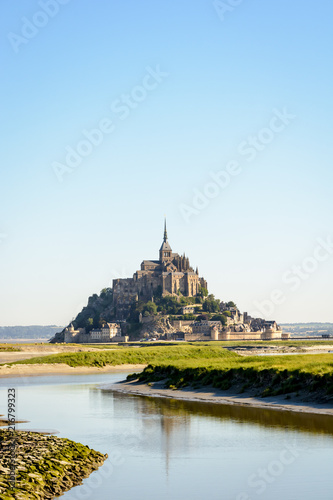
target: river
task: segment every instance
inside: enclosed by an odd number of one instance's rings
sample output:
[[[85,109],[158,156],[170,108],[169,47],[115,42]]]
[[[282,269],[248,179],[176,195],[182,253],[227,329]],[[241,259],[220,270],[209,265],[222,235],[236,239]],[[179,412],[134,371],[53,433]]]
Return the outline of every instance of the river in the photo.
[[[110,374],[6,378],[0,379],[0,413],[6,414],[7,387],[15,387],[17,392],[18,419],[27,419],[29,423],[17,425],[20,429],[51,430],[60,436],[75,440],[109,455],[109,460],[80,485],[61,496],[65,500],[229,500],[298,500],[333,500],[333,418],[329,416],[291,413],[251,408],[237,407],[136,396],[101,390],[100,385],[114,383],[125,378],[125,373]]]

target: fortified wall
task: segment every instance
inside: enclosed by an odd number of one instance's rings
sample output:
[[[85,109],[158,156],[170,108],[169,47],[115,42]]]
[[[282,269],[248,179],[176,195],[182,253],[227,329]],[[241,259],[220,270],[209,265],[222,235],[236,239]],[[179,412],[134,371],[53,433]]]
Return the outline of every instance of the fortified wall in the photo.
[[[88,334],[84,328],[80,328],[75,331],[73,324],[70,324],[64,331],[64,343],[94,343],[117,342],[128,342],[129,337],[121,334],[121,330],[120,325],[113,323],[107,323],[100,329],[93,329]]]

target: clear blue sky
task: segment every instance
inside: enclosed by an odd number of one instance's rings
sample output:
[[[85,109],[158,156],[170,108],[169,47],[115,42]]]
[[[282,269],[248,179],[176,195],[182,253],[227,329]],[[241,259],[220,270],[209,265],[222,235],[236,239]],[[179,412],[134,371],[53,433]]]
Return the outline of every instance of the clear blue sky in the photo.
[[[167,213],[169,241],[174,251],[187,253],[193,266],[207,279],[210,292],[223,300],[234,300],[241,309],[283,322],[333,321],[332,295],[333,249],[328,240],[333,237],[332,157],[332,1],[245,0],[232,8],[233,1],[220,2],[220,11],[211,0],[170,2],[94,2],[90,0],[24,0],[3,4],[1,20],[2,167],[0,177],[1,200],[0,227],[0,325],[39,324],[67,324],[87,302],[88,296],[111,284],[113,278],[131,276],[143,259],[156,258],[163,234],[163,216]],[[75,168],[66,153],[79,150]],[[216,173],[228,181],[217,184]],[[91,136],[91,131],[99,127],[104,130]]]

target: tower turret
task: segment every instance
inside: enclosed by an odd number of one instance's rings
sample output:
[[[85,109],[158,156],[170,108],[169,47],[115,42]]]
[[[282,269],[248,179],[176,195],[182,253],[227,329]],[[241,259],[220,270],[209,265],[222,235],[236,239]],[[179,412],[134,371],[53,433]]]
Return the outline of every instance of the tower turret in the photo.
[[[166,224],[166,220],[165,218],[164,225],[164,242],[168,241],[167,240],[167,231]]]

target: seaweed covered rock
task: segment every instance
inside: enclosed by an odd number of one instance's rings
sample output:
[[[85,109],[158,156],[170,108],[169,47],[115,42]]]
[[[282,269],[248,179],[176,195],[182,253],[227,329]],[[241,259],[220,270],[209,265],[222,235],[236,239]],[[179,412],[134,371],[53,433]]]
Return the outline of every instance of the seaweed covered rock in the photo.
[[[53,436],[47,436],[40,433],[19,431],[0,430],[0,498],[4,500],[15,499],[19,500],[40,499],[52,499],[60,495],[74,486],[81,484],[82,480],[88,476],[102,465],[107,456],[88,447],[70,440]],[[13,478],[15,474],[15,486]]]

